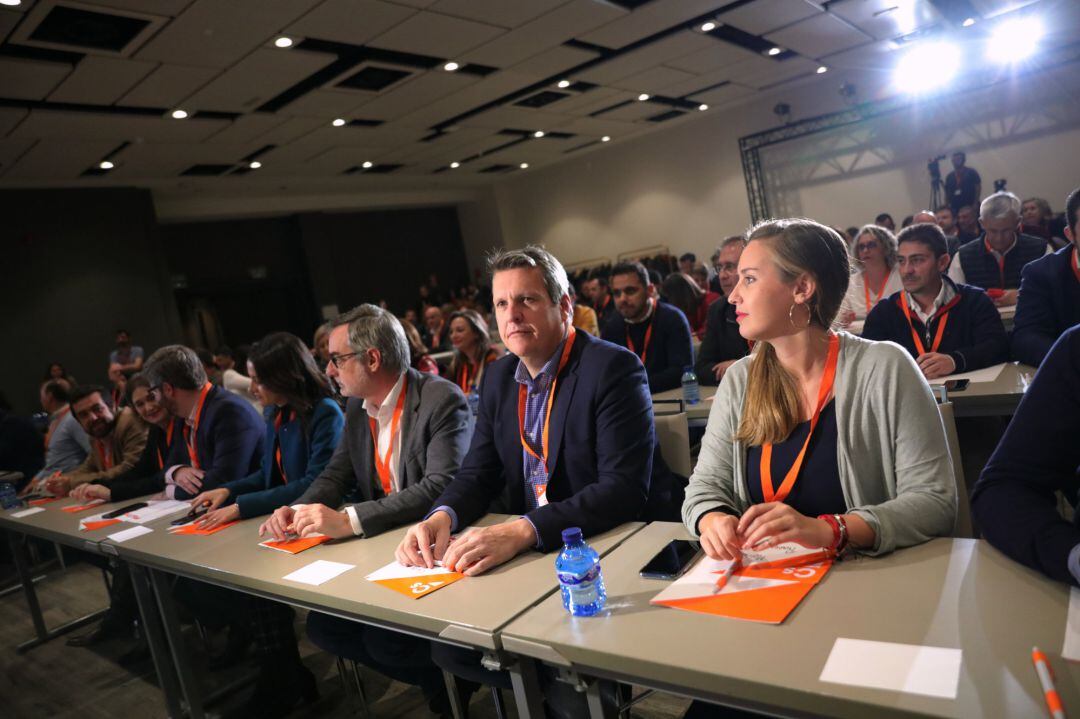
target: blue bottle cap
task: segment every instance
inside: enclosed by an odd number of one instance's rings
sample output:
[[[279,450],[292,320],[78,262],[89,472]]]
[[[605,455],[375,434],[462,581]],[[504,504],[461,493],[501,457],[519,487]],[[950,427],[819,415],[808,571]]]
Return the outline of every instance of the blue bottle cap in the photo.
[[[565,544],[570,544],[582,541],[582,530],[576,526],[562,530],[562,539]]]

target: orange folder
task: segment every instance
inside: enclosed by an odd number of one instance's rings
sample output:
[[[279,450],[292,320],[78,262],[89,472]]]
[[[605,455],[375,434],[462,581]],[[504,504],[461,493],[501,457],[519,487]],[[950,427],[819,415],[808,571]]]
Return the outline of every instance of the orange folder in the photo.
[[[28,502],[28,506],[39,506],[53,502],[58,501],[61,497],[45,497],[33,500]]]
[[[106,519],[94,521],[84,522],[80,525],[81,531],[92,531],[113,525],[122,522],[118,519]]]
[[[203,536],[208,536],[223,530],[239,522],[241,520],[237,520],[214,527],[210,529],[203,529],[199,528],[193,523],[181,526],[171,531],[174,534],[180,535]]]
[[[78,513],[92,508],[104,503],[104,500],[94,500],[89,503],[81,505],[74,505],[60,508],[62,509],[60,510],[68,513]]]
[[[281,541],[265,541],[260,543],[261,546],[293,554],[297,554],[325,542],[330,541],[331,538],[325,535],[318,535],[307,537],[298,537]]]

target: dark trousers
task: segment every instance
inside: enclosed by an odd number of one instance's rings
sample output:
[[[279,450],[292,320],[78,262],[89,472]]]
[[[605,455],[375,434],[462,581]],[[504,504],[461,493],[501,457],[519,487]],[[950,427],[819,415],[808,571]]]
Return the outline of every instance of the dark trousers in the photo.
[[[430,641],[398,632],[362,624],[317,612],[310,612],[307,619],[307,630],[309,638],[315,645],[331,654],[349,659],[364,665],[400,682],[419,686],[428,698],[438,695],[444,688],[442,673],[432,660]]]
[[[296,637],[293,628],[294,610],[287,605],[205,583],[179,577],[174,588],[174,597],[187,608],[189,612],[205,626],[217,630],[227,626],[250,632],[255,653],[260,657],[287,655],[291,658],[299,659]]]

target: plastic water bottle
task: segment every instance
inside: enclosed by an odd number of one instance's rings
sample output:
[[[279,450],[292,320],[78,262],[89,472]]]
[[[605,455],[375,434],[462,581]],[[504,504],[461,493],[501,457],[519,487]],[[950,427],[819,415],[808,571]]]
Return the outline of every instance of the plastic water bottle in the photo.
[[[700,402],[700,389],[698,379],[691,366],[686,366],[681,379],[684,403],[691,405],[696,404]]]
[[[591,616],[601,611],[605,605],[606,595],[598,553],[582,540],[582,529],[574,527],[563,530],[562,537],[565,546],[556,559],[555,564],[564,606],[571,615],[578,616]]]
[[[479,412],[480,400],[479,394],[477,390],[473,389],[467,394],[467,402],[470,410],[473,417],[477,417]]]
[[[8,482],[0,483],[0,506],[6,510],[15,508],[21,505],[21,501],[17,495],[17,491],[14,484]]]

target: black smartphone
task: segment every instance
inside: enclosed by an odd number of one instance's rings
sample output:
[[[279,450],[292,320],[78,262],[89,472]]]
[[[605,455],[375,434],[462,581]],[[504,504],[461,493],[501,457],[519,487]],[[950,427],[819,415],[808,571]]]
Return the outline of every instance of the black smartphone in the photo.
[[[113,519],[132,511],[148,506],[148,503],[144,502],[137,502],[117,509],[101,515],[103,519]]]
[[[186,514],[170,522],[171,526],[180,526],[192,522],[207,512],[207,505],[203,504],[193,508]]]
[[[948,380],[945,382],[945,386],[948,391],[953,392],[962,391],[968,387],[970,380],[965,378],[964,379],[952,380]]]
[[[645,565],[640,569],[640,575],[645,578],[666,579],[675,579],[683,574],[700,552],[700,544],[694,541],[684,540],[672,540]]]

